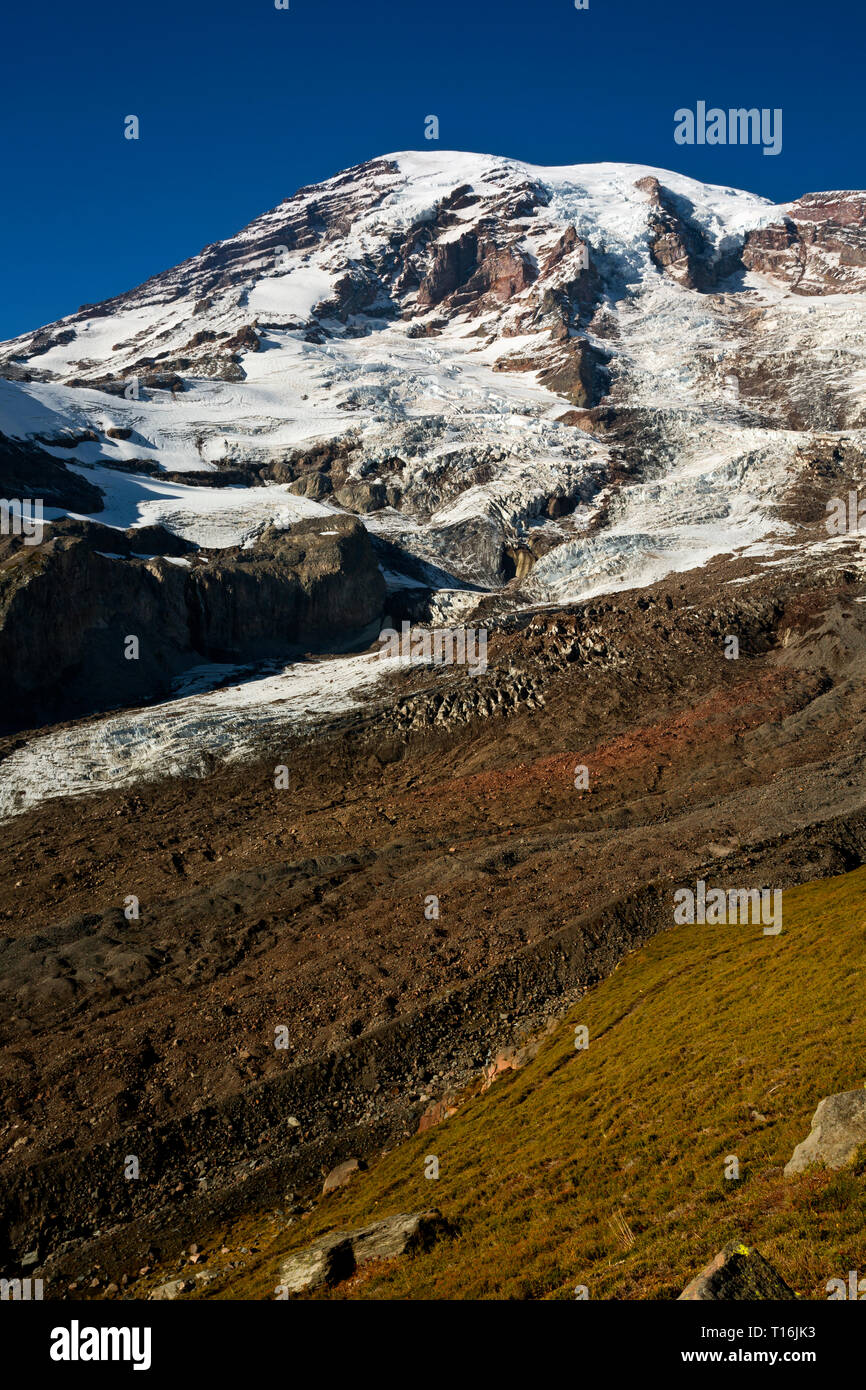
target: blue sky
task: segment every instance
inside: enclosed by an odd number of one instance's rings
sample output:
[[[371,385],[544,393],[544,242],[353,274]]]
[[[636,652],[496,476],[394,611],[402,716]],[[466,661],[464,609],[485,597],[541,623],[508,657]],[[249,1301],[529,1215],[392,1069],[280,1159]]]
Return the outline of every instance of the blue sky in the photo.
[[[671,168],[709,182],[733,184],[781,201],[820,188],[864,188],[864,0],[734,0],[702,6],[665,0],[591,0],[586,12],[560,0],[292,0],[286,12],[269,0],[150,0],[147,5],[46,1],[38,5],[9,7],[4,18],[0,83],[2,214],[0,218],[0,339],[25,331],[130,287],[237,229],[305,184],[388,150],[431,147],[424,139],[424,116],[440,117],[440,147],[492,152],[546,164],[619,160]],[[712,105],[783,108],[783,152],[765,157],[758,146],[678,146],[673,141],[674,110],[702,100]],[[123,120],[130,113],[140,117],[140,140],[123,139]]]

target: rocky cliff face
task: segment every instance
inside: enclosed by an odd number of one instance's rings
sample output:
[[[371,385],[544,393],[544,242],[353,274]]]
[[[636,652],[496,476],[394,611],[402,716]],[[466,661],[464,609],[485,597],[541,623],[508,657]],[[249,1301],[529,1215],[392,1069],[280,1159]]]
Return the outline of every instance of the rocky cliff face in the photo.
[[[40,498],[44,506],[85,513],[97,513],[103,509],[102,491],[87,480],[67,469],[63,462],[28,440],[9,439],[0,433],[0,496],[7,499]]]
[[[866,197],[861,193],[840,192],[808,194],[789,205],[778,221],[747,234],[742,251],[742,264],[748,269],[758,270],[779,281],[796,294],[815,296],[827,294],[860,294],[866,287]]]
[[[50,527],[41,545],[30,547],[14,536],[0,542],[0,703],[4,724],[22,725],[166,695],[179,672],[204,661],[248,662],[347,641],[382,616],[385,586],[367,533],[356,520],[340,517],[325,532],[320,522],[302,522],[289,533],[269,528],[251,548],[202,553],[157,528],[125,534],[92,524],[62,523]],[[144,545],[155,547],[157,554],[141,554]]]

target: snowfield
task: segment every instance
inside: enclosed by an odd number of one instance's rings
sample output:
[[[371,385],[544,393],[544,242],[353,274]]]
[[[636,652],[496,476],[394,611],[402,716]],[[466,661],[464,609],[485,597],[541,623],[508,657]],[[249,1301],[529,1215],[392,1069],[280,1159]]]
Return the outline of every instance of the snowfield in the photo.
[[[390,669],[375,653],[295,664],[252,680],[243,668],[202,667],[186,674],[181,688],[208,684],[236,673],[239,682],[203,693],[191,693],[149,708],[109,716],[36,737],[0,764],[0,820],[19,814],[44,800],[99,790],[117,789],[170,776],[205,777],[217,762],[240,762],[267,747],[279,764],[279,735],[299,732],[323,718],[355,708]]]

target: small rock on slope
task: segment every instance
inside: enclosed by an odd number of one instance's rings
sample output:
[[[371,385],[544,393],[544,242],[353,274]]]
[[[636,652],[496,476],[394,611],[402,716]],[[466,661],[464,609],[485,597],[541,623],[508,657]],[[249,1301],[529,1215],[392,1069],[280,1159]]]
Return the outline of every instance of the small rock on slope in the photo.
[[[353,1158],[338,1165],[328,1173],[324,1181],[322,1191],[324,1195],[347,1184],[361,1168],[359,1161]]]
[[[440,1238],[453,1233],[453,1228],[436,1208],[412,1213],[399,1213],[352,1232],[332,1232],[314,1244],[290,1255],[282,1262],[279,1272],[279,1286],[289,1294],[308,1292],[327,1284],[333,1285],[350,1276],[358,1265],[373,1259],[386,1259],[430,1249]]]
[[[797,1297],[768,1261],[757,1252],[740,1242],[735,1241],[728,1244],[683,1291],[678,1301],[777,1300],[790,1300]]]

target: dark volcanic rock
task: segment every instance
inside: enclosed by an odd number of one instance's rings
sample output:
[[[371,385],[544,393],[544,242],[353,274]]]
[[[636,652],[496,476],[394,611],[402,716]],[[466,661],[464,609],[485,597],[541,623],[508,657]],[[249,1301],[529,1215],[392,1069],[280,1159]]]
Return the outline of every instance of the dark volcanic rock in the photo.
[[[608,354],[583,337],[567,337],[563,341],[556,332],[557,346],[541,355],[504,357],[494,364],[494,371],[534,371],[538,373],[538,379],[553,392],[562,396],[580,409],[594,407],[609,387]]]
[[[39,498],[45,507],[60,508],[79,512],[92,513],[102,511],[103,495],[98,487],[70,471],[62,461],[56,459],[32,443],[16,440],[0,435],[0,496],[9,499]]]
[[[478,248],[477,236],[472,232],[467,232],[456,239],[439,245],[435,248],[432,264],[419,289],[418,304],[425,308],[434,307],[451,294],[471,276],[477,266]]]
[[[128,557],[180,557],[198,553],[198,546],[158,524],[129,528],[123,532],[99,522],[67,517],[50,523],[50,536],[83,539],[94,549],[111,556]]]
[[[325,472],[308,472],[290,484],[289,489],[292,493],[310,498],[316,501],[321,501],[332,493],[332,482]]]
[[[70,343],[76,338],[76,332],[73,328],[54,333],[50,327],[46,327],[37,331],[32,337],[29,348],[29,354],[33,356],[42,355],[49,352],[52,348]]]
[[[697,1300],[717,1301],[738,1300],[790,1300],[796,1298],[795,1294],[771,1265],[756,1251],[739,1242],[730,1242],[685,1289],[679,1299],[690,1301]]]
[[[269,529],[252,548],[203,553],[181,566],[162,557],[190,548],[158,527],[127,534],[87,523],[68,522],[49,528],[41,545],[27,547],[17,537],[0,542],[0,721],[12,726],[166,695],[177,672],[201,660],[251,660],[288,654],[299,645],[321,647],[354,635],[382,615],[384,582],[365,529],[355,520],[336,516],[324,531],[320,519],[301,523],[287,533]],[[128,637],[138,638],[138,657],[127,658]],[[141,546],[151,558],[136,558]]]
[[[385,485],[377,480],[349,479],[335,491],[334,498],[341,506],[354,511],[365,513],[381,509],[387,502]]]
[[[194,553],[198,550],[194,544],[171,532],[161,525],[154,524],[145,526],[129,528],[123,535],[127,538],[130,553],[134,555],[150,556],[183,557]]]
[[[686,288],[704,290],[714,288],[718,275],[733,268],[733,264],[716,263],[712,248],[707,243],[701,230],[689,215],[691,205],[660,184],[656,176],[647,176],[635,182],[635,187],[648,195],[652,207],[649,224],[650,236],[650,254],[656,267]]]
[[[246,658],[279,655],[295,643],[322,645],[362,630],[382,614],[386,587],[364,526],[352,519],[337,516],[301,522],[286,532],[268,528],[251,550],[233,548],[213,553],[206,566],[193,570],[190,602],[198,610],[190,619],[194,648],[212,657]]]
[[[166,692],[181,664],[180,653],[189,650],[185,600],[186,572],[164,561],[149,565],[111,558],[94,549],[91,538],[51,532],[40,547],[19,548],[11,555],[1,546],[0,581],[0,722],[13,726],[143,699]],[[140,646],[138,659],[125,659],[126,638],[137,636]]]

